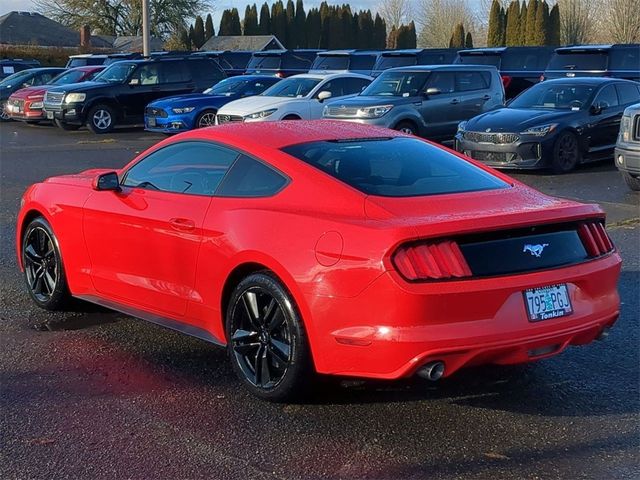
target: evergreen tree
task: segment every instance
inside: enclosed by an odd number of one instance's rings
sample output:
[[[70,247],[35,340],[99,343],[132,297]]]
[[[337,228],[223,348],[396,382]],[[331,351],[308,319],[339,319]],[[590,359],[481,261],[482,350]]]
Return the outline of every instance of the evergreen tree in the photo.
[[[504,18],[504,11],[501,6],[499,0],[493,0],[490,11],[487,38],[487,47],[497,47],[504,46],[505,29]]]
[[[528,45],[532,46],[537,44],[537,30],[536,21],[538,6],[538,0],[530,0],[527,9],[526,26],[525,45]]]
[[[465,41],[465,48],[472,49],[473,47],[473,41],[471,32],[467,32],[466,34]]]
[[[535,29],[533,37],[534,45],[544,46],[549,44],[549,9],[546,1],[542,0],[542,2],[538,3],[536,11],[535,25]]]
[[[189,37],[189,44],[192,48],[193,46],[194,40],[193,42],[194,36],[194,27],[192,23],[189,28],[188,39]]]
[[[396,25],[392,25],[391,31],[389,33],[386,44],[386,48],[389,49],[395,49],[399,47],[397,47],[398,41],[398,31],[395,26]]]
[[[208,14],[206,18],[204,30],[204,36],[205,42],[216,34],[214,29],[213,22],[211,14]]]
[[[518,22],[519,36],[517,45],[521,45],[522,46],[526,45],[526,34],[527,10],[527,6],[526,2],[523,2]]]
[[[560,41],[560,16],[559,7],[557,3],[552,7],[550,12],[549,19],[549,32],[548,45],[555,46],[559,46],[561,42]]]
[[[320,13],[317,8],[312,8],[308,13],[306,19],[305,26],[307,45],[306,43],[307,48],[319,48],[321,33],[321,22]]]
[[[342,33],[342,44],[340,48],[355,48],[356,46],[357,37],[356,33],[353,29],[353,16],[349,6],[345,4],[340,10],[340,29]]]
[[[233,8],[231,11],[230,20],[230,28],[231,32],[230,35],[242,35],[242,28],[239,13],[237,8]]]
[[[375,45],[375,28],[370,9],[369,10],[359,12],[358,17],[358,22],[356,46],[360,49],[376,48]]]
[[[520,41],[520,4],[519,0],[514,0],[509,5],[507,9],[505,23],[506,27],[505,32],[505,42],[506,46],[517,46],[521,44]]]
[[[195,20],[194,31],[193,43],[195,48],[198,49],[204,44],[205,38],[204,26],[204,22],[201,16],[197,16]]]
[[[286,31],[287,27],[286,20],[286,15],[283,3],[281,0],[279,0],[272,5],[271,14],[271,33],[277,37],[279,41],[286,45]]]
[[[260,11],[259,30],[259,35],[269,35],[271,32],[271,22],[269,6],[265,1],[262,6]]]
[[[180,42],[183,46],[185,50],[190,50],[192,49],[191,40],[189,36],[189,33],[186,28],[185,28],[181,26],[178,33],[178,37]]]
[[[306,14],[304,9],[303,0],[296,0],[295,14],[294,27],[297,37],[297,43],[295,46],[298,48],[307,48],[307,32],[305,27],[306,21]]]
[[[325,49],[329,48],[330,39],[331,21],[333,9],[329,7],[326,2],[322,2],[320,7],[321,29],[321,33],[319,43],[319,48]]]
[[[386,23],[378,13],[376,13],[374,24],[374,28],[373,43],[370,48],[381,50],[385,48],[387,35],[386,28]]]
[[[449,48],[457,48],[461,49],[465,47],[465,33],[463,23],[459,23],[455,25],[449,44]]]
[[[220,24],[218,31],[218,35],[220,36],[224,36],[229,35],[229,19],[230,11],[225,9],[222,14]]]
[[[287,0],[285,12],[286,24],[286,29],[285,46],[288,48],[295,48],[297,41],[297,33],[295,27],[294,21],[295,17],[295,9],[294,5],[293,0]]]

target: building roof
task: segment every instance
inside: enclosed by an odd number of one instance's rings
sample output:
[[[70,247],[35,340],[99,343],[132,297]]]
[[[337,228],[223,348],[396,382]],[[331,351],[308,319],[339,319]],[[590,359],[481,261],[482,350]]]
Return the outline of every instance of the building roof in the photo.
[[[214,36],[207,40],[200,50],[234,50],[257,51],[276,49],[285,49],[283,45],[274,35],[258,35],[254,36]]]
[[[68,47],[78,47],[80,39],[80,33],[46,17],[38,13],[30,12],[12,11],[0,17],[0,43],[7,44],[23,45],[34,44],[45,46]]]

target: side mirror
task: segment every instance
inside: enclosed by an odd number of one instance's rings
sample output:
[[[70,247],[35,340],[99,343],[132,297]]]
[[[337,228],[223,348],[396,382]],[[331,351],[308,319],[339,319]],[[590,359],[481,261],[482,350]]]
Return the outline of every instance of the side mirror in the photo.
[[[590,113],[593,115],[599,115],[603,110],[607,108],[607,107],[606,103],[602,102],[597,102],[599,103],[593,104],[590,108]]]
[[[118,174],[114,171],[98,174],[94,180],[92,186],[94,190],[101,191],[119,191],[120,189]]]
[[[425,91],[425,95],[429,96],[433,95],[437,95],[442,93],[440,89],[434,87],[430,87]]]
[[[317,98],[320,102],[322,102],[332,96],[332,93],[328,91],[322,91],[318,93]]]

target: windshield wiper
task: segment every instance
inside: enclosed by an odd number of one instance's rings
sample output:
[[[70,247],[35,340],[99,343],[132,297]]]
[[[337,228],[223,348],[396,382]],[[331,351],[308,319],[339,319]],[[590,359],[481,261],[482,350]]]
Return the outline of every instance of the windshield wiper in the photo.
[[[576,65],[566,65],[562,68],[569,69],[573,70],[576,69]]]

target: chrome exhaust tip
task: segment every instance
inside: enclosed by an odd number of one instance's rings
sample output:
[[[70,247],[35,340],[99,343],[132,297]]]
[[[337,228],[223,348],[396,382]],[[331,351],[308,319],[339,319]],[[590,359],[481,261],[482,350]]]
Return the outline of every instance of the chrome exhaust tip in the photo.
[[[444,375],[445,367],[444,362],[440,361],[434,361],[424,365],[417,371],[417,375],[422,378],[431,381],[436,381],[440,379]]]
[[[609,335],[609,328],[604,328],[596,338],[596,340],[601,341],[605,340]]]

